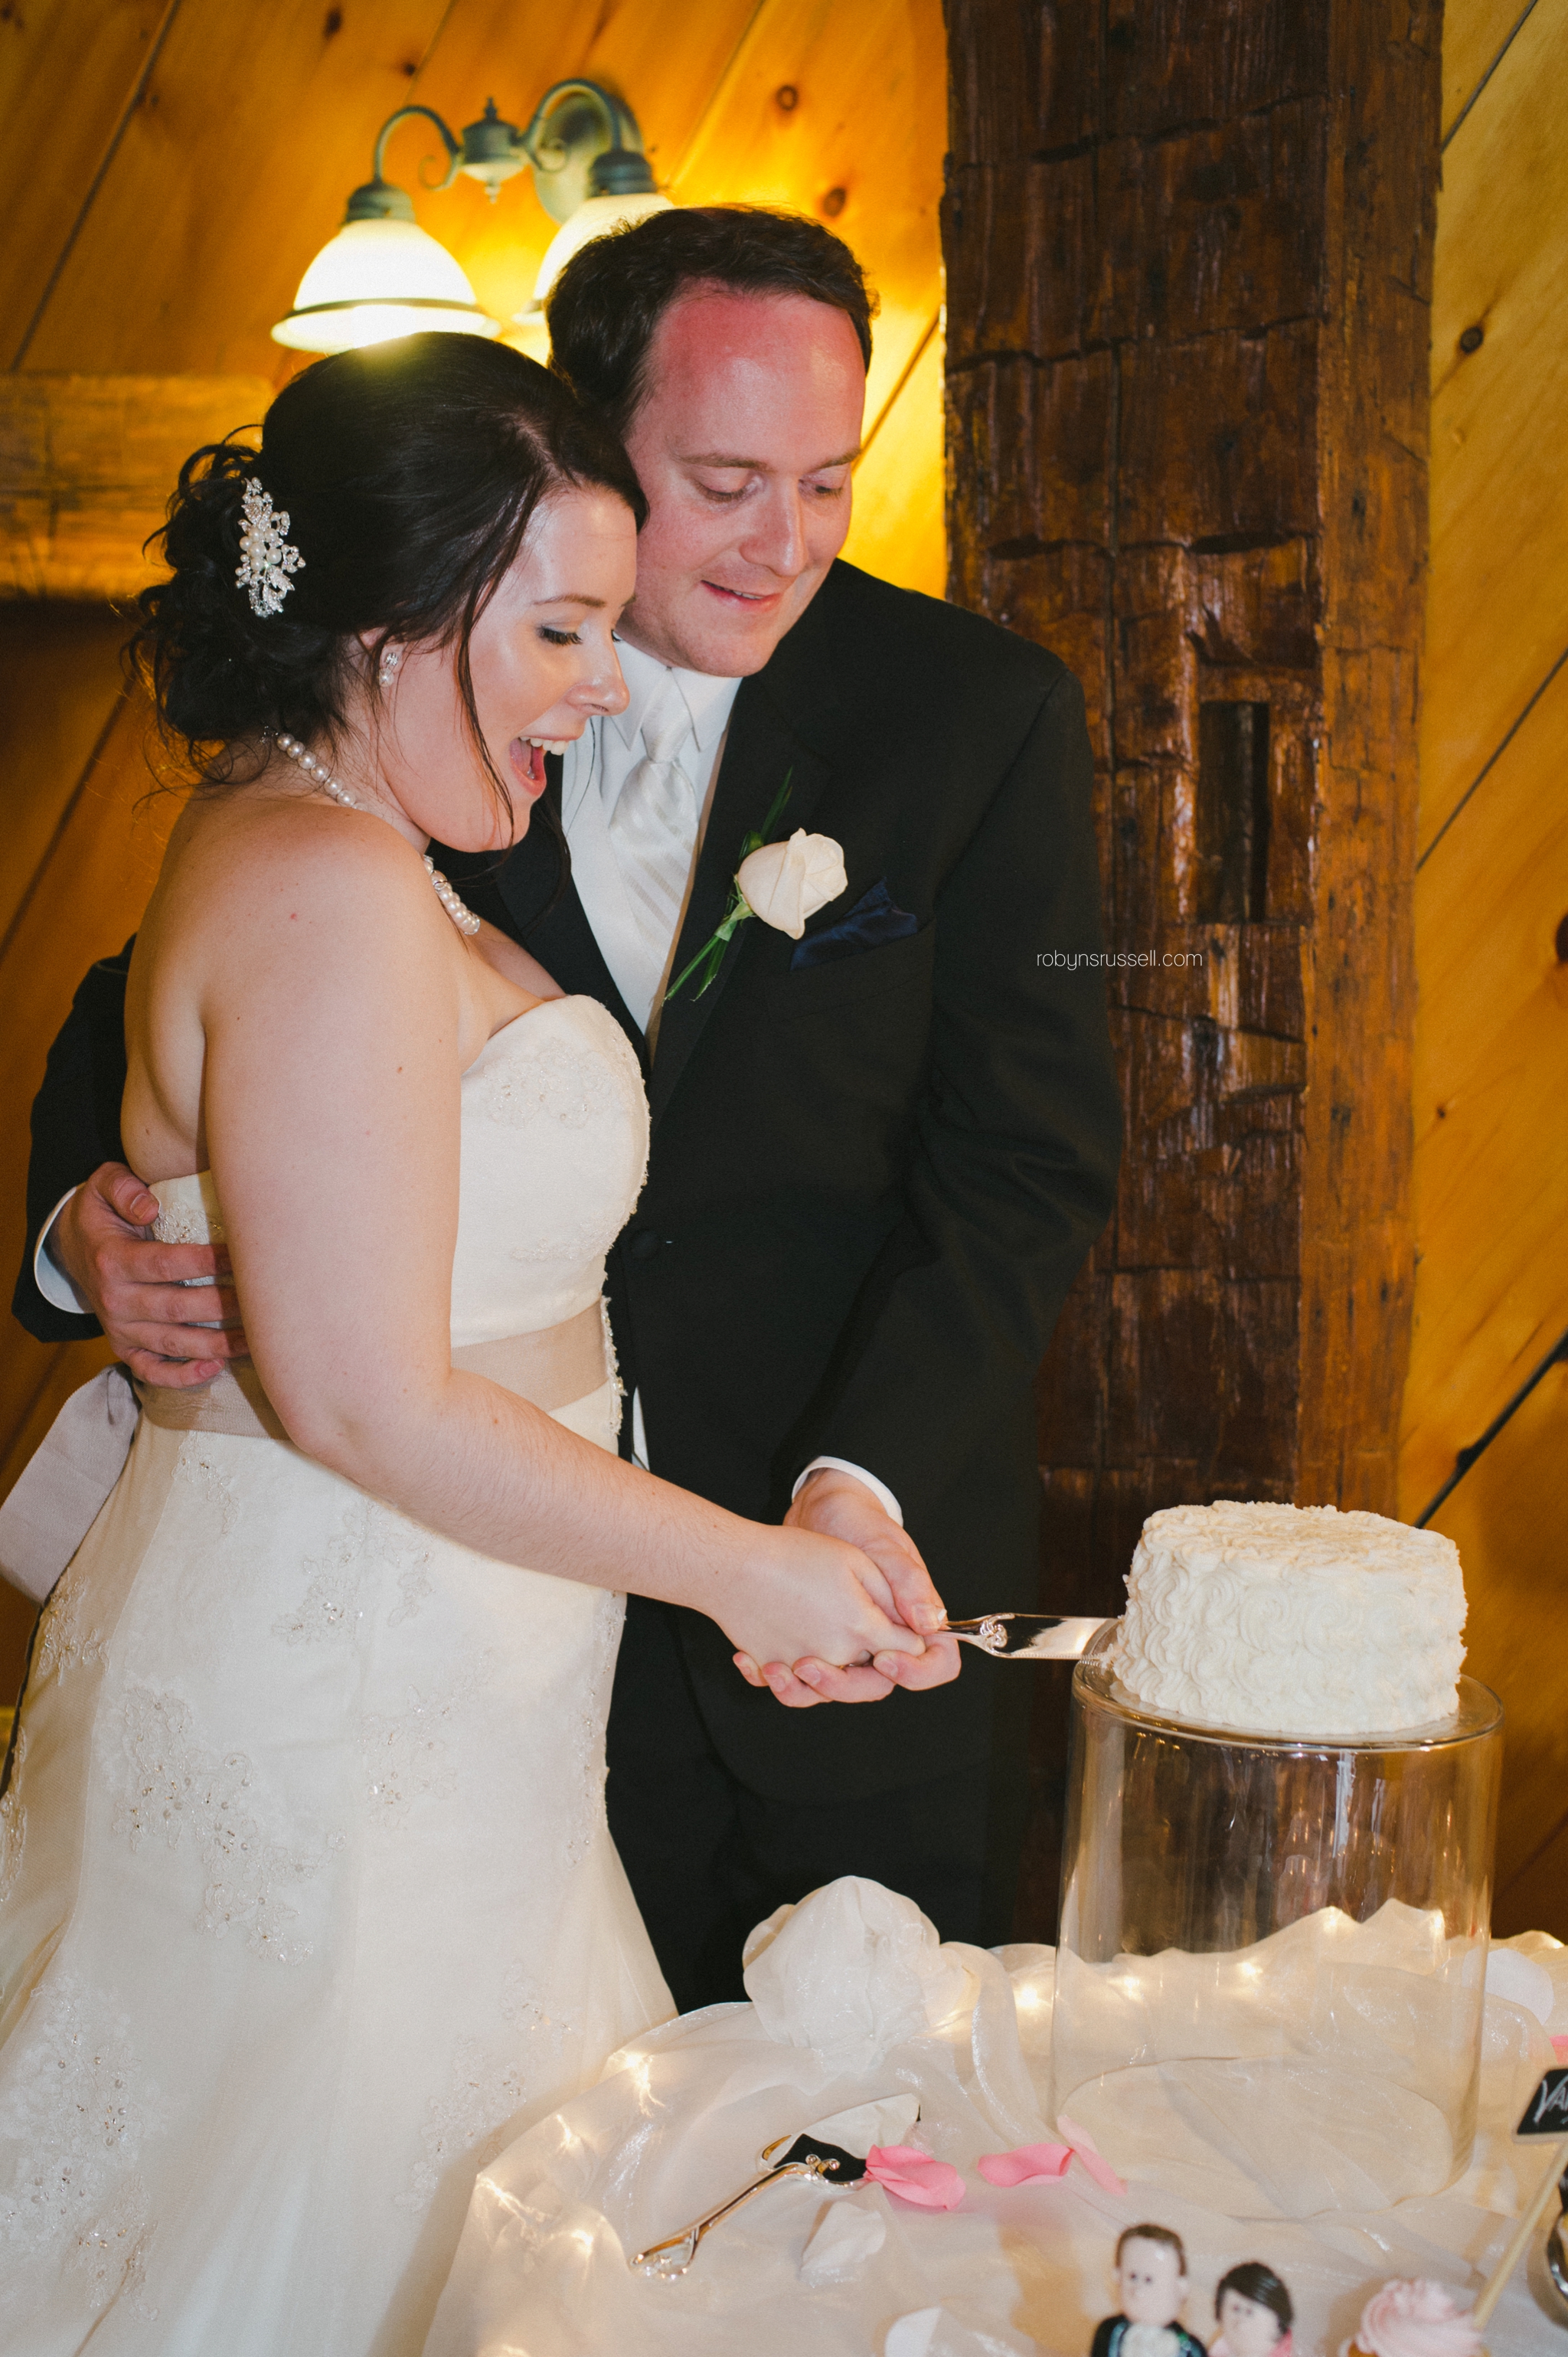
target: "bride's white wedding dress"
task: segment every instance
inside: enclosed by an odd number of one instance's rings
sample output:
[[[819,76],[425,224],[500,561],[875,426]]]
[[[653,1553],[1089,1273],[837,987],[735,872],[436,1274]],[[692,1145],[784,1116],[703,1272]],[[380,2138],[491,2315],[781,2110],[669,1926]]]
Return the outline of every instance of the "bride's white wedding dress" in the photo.
[[[272,1438],[161,1428],[143,1417],[125,1472],[41,1618],[18,1728],[17,1765],[0,1813],[0,2292],[10,2357],[402,2357],[421,2348],[481,2159],[594,2078],[610,2050],[672,2008],[604,1822],[603,1737],[623,1601],[596,1588],[497,1564],[429,1531]],[[605,1252],[640,1191],[649,1125],[636,1058],[606,1010],[581,997],[546,1002],[495,1035],[462,1081],[461,1211],[452,1291],[455,1347],[552,1328],[598,1301]],[[160,1184],[165,1237],[204,1240],[216,1220],[209,1180]],[[605,1382],[555,1418],[613,1449],[619,1407],[606,1337]]]

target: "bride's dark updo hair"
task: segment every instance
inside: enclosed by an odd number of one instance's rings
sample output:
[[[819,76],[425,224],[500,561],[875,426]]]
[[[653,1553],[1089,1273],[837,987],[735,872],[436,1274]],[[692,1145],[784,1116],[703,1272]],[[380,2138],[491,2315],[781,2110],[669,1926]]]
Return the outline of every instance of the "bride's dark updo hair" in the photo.
[[[200,780],[219,784],[241,775],[239,750],[284,731],[307,742],[340,726],[351,676],[375,694],[381,640],[449,644],[475,748],[504,802],[505,790],[482,746],[467,653],[472,630],[543,499],[562,486],[604,489],[623,499],[641,526],[647,505],[621,444],[546,370],[511,349],[471,335],[425,333],[328,358],[308,368],[276,396],[263,421],[259,449],[232,436],[196,451],[182,468],[160,542],[172,576],[140,595],[141,623],[126,652],[154,694],[160,724]],[[288,518],[286,537],[303,558],[278,612],[258,616],[237,581],[245,486],[253,479]],[[349,670],[345,643],[359,633],[371,634],[371,661]]]

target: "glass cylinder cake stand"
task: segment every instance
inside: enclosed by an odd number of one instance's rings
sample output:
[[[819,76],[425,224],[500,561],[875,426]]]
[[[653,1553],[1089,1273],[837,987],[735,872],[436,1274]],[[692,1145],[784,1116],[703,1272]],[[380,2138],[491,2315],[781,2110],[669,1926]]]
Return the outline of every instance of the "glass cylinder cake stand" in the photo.
[[[1101,1631],[1074,1674],[1052,2053],[1055,2107],[1089,2129],[1111,2160],[1131,2177],[1241,2218],[1373,2210],[1447,2186],[1466,2168],[1474,2130],[1501,1742],[1501,1706],[1487,1688],[1462,1677],[1455,1717],[1420,1728],[1348,1740],[1274,1738],[1162,1717],[1139,1706],[1107,1665],[1114,1625]]]

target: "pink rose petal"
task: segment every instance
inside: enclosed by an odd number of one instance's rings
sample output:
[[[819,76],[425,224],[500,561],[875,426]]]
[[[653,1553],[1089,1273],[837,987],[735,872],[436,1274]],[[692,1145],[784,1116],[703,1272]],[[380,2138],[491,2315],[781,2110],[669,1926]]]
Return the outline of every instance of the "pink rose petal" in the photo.
[[[1058,2179],[1066,2173],[1073,2154],[1070,2145],[1047,2143],[1021,2146],[1006,2152],[982,2156],[977,2164],[981,2176],[994,2186],[1008,2187]]]
[[[1128,2190],[1125,2182],[1104,2158],[1089,2132],[1067,2115],[1058,2115],[1057,2123],[1058,2129],[1092,2179],[1103,2190],[1115,2195],[1124,2195]]]
[[[918,2206],[948,2211],[958,2208],[965,2196],[961,2175],[949,2164],[910,2147],[873,2147],[866,2157],[866,2178],[900,2200]]]

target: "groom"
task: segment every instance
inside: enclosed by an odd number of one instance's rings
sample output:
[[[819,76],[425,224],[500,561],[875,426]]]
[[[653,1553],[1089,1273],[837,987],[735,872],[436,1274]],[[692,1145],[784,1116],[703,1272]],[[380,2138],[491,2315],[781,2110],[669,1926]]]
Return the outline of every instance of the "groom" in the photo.
[[[1067,1289],[1110,1211],[1121,1127],[1100,982],[1089,962],[1039,959],[1101,945],[1089,749],[1079,690],[1056,658],[974,617],[840,565],[870,349],[870,297],[849,249],[808,220],[727,208],[669,211],[584,250],[565,269],[548,307],[554,365],[624,436],[651,507],[620,639],[629,705],[568,749],[546,801],[572,851],[565,888],[550,828],[537,823],[501,866],[437,852],[467,899],[528,946],[563,986],[605,1002],[644,1059],[654,1125],[648,1187],[610,1261],[612,1311],[635,1452],[658,1473],[745,1513],[825,1529],[885,1559],[918,1549],[953,1617],[1036,1602],[1038,1529],[1032,1380]],[[928,1693],[890,1693],[873,1669],[823,1674],[819,1695],[886,1695],[875,1709],[782,1710],[739,1678],[717,1630],[695,1615],[631,1598],[608,1735],[610,1824],[679,2005],[738,1996],[741,1939],[771,1909],[842,1873],[867,1874],[915,1898],[949,1939],[1005,1939],[1023,1819],[1028,1674],[967,1653],[961,1676]],[[66,1304],[95,1310],[119,1350],[178,1352],[180,1320],[215,1315],[214,1293],[174,1294],[169,1278],[212,1274],[208,1255],[139,1241],[116,1128],[124,960],[94,968],[55,1048],[37,1109],[28,1211],[36,1236],[63,1191],[83,1179],[16,1289],[21,1322],[46,1340],[95,1329]],[[722,921],[745,838],[780,804],[775,835],[807,827],[842,845],[849,887],[794,940],[754,919],[736,929],[711,984],[665,992]]]

